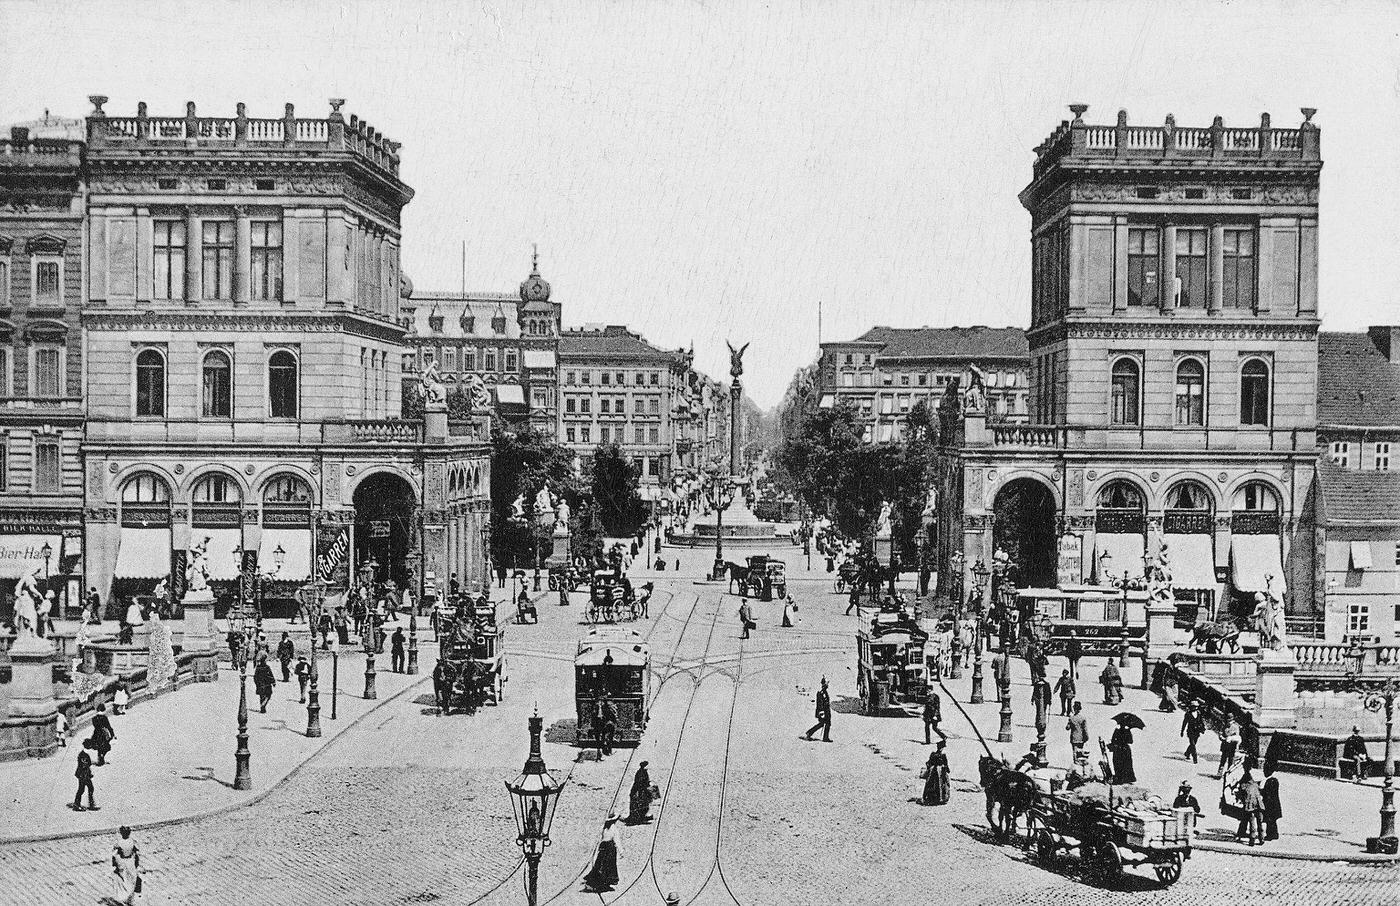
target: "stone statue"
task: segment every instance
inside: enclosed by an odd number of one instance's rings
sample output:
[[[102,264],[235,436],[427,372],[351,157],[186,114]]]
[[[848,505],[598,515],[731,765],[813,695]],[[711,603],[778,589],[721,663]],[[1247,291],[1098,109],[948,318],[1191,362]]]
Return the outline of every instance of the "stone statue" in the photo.
[[[536,515],[543,520],[547,517],[553,517],[555,510],[555,499],[546,483],[536,495],[534,506]]]
[[[881,509],[877,518],[875,533],[876,537],[884,538],[892,536],[892,505],[887,501],[881,503]]]
[[[430,362],[420,377],[420,384],[424,397],[425,407],[432,409],[442,408],[446,406],[446,390],[436,360]]]
[[[187,572],[188,591],[193,595],[208,591],[208,567],[207,550],[210,538],[206,535],[200,542],[189,549]]]
[[[1259,635],[1259,647],[1261,651],[1265,650],[1282,651],[1286,649],[1286,629],[1282,601],[1272,590],[1274,576],[1265,576],[1266,590],[1255,594],[1256,606],[1252,616]]]
[[[512,502],[511,506],[512,514],[512,518],[524,520],[526,518],[524,498],[523,492]]]
[[[746,343],[737,350],[726,340],[731,359],[730,372],[731,377],[736,379],[743,375],[742,356],[751,343]]]
[[[567,501],[561,497],[559,500],[556,512],[556,534],[566,534],[569,530],[571,511]]]
[[[927,494],[926,503],[921,515],[925,517],[932,517],[936,516],[937,506],[937,491],[936,487],[930,487]]]
[[[478,374],[472,373],[467,378],[468,392],[472,412],[485,412],[491,410],[491,402],[489,393],[482,378]]]
[[[964,412],[983,412],[985,407],[985,395],[983,375],[979,368],[975,365],[969,365],[970,375],[971,375],[969,385],[963,395],[963,406]]]
[[[1170,565],[1169,545],[1164,536],[1159,533],[1157,536],[1158,542],[1156,553],[1150,557],[1145,570],[1145,580],[1151,602],[1158,605],[1169,605],[1174,603],[1174,595]]]
[[[21,578],[16,588],[14,604],[14,626],[17,637],[37,636],[38,604],[42,596],[39,590],[38,568]]]

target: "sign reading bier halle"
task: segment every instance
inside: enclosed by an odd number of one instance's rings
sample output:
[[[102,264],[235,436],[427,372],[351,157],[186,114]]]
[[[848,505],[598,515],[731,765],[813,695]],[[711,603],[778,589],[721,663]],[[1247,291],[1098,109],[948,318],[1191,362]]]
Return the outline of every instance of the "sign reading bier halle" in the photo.
[[[1083,540],[1081,535],[1066,533],[1060,537],[1058,545],[1057,572],[1058,586],[1062,588],[1072,585],[1082,584],[1082,550]]]
[[[316,581],[323,584],[328,592],[345,591],[349,589],[349,558],[351,539],[351,526],[329,524],[316,526],[317,536]]]

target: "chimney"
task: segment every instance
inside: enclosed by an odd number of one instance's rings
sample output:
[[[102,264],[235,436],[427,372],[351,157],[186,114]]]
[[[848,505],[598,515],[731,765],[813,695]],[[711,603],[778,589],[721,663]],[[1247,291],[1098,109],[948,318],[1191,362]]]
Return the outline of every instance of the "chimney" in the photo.
[[[1387,359],[1392,365],[1400,365],[1400,326],[1373,326],[1368,329],[1368,335],[1375,346]]]

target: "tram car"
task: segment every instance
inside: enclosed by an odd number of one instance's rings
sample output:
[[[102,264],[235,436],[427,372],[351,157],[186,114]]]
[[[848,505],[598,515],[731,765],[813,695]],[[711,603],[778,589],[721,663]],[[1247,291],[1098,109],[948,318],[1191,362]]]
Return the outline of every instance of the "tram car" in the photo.
[[[1115,655],[1125,630],[1131,645],[1141,645],[1146,635],[1146,608],[1148,595],[1145,590],[1129,588],[1126,593],[1120,588],[1085,585],[1072,585],[1059,589],[1019,589],[1016,594],[1018,635],[1035,634],[1040,636],[1046,655],[1062,654],[1070,637],[1078,638],[1084,655]]]
[[[439,658],[434,674],[435,695],[440,713],[450,714],[454,709],[472,711],[487,702],[498,705],[503,699],[504,686],[507,680],[505,649],[505,626],[496,619],[496,607],[489,602],[472,607],[463,607],[441,620],[439,636]]]
[[[881,611],[874,614],[870,621],[859,628],[857,635],[858,674],[857,682],[865,713],[878,714],[910,704],[921,705],[928,697],[930,680],[924,652],[929,634],[905,611]]]
[[[598,742],[595,726],[601,703],[606,699],[617,712],[617,724],[613,737],[613,745],[635,745],[639,743],[648,721],[652,695],[649,650],[640,633],[620,628],[593,629],[579,642],[575,663],[575,693],[577,720],[576,744],[581,747],[596,746]]]

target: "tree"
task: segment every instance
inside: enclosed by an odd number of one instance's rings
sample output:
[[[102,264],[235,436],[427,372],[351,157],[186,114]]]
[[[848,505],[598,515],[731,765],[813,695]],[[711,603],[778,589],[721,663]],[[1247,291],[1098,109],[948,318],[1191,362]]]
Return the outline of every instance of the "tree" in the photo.
[[[407,419],[422,419],[425,414],[425,403],[421,387],[417,381],[403,383],[401,398],[401,417]]]
[[[625,537],[635,534],[646,519],[646,510],[638,494],[639,470],[625,457],[617,445],[600,445],[594,452],[591,471],[591,490],[598,517],[610,537]]]
[[[513,433],[496,430],[492,437],[493,448],[491,474],[492,557],[497,564],[515,564],[530,560],[535,544],[532,524],[512,519],[512,504],[522,494],[527,515],[539,490],[547,483],[553,493],[567,500],[573,513],[578,514],[588,498],[574,470],[572,453],[549,438],[532,430]]]

